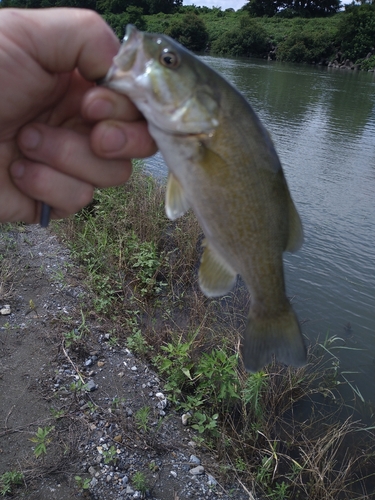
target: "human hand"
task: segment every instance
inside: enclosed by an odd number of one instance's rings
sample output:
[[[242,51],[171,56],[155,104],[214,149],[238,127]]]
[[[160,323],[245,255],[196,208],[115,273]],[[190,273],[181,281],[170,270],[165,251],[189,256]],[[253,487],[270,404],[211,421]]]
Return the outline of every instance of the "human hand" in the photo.
[[[92,82],[105,75],[119,46],[118,40],[101,18],[91,11],[76,9],[49,9],[29,10],[1,9],[0,14],[0,57],[2,100],[0,111],[0,222],[21,220],[30,223],[38,221],[42,201],[52,206],[52,218],[61,218],[80,209],[91,200],[94,186],[104,187],[124,183],[131,173],[130,158],[148,156],[155,151],[155,145],[148,133],[146,123],[131,101],[104,88],[96,87]]]

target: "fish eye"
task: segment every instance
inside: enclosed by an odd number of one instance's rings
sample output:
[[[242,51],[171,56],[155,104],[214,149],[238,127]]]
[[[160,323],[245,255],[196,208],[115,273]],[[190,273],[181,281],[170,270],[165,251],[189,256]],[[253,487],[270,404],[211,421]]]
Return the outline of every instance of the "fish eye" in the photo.
[[[160,57],[160,61],[162,65],[168,68],[174,68],[178,67],[180,62],[178,57],[176,53],[172,52],[167,49],[165,49],[162,53]]]

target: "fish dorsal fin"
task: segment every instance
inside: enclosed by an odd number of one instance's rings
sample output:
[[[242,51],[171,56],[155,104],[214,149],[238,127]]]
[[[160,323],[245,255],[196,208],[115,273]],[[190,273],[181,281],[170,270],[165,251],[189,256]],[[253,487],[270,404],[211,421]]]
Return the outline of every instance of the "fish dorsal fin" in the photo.
[[[223,295],[232,289],[236,281],[237,273],[231,269],[223,259],[209,245],[205,240],[203,244],[205,246],[201,260],[199,271],[199,284],[202,291],[207,297],[214,297]]]
[[[170,220],[174,220],[180,217],[185,214],[190,207],[183,190],[179,182],[174,175],[170,171],[168,178],[166,193],[166,212],[167,216]]]
[[[298,213],[292,199],[288,193],[288,210],[289,226],[289,230],[288,241],[285,250],[290,252],[294,252],[298,250],[302,246],[304,237],[303,232],[302,224]]]

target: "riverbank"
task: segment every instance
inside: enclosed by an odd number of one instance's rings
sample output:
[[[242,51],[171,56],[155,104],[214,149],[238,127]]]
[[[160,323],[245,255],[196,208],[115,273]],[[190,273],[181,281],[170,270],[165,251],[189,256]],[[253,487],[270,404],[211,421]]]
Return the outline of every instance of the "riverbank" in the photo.
[[[197,283],[197,265],[199,261],[201,232],[191,212],[172,224],[164,215],[164,188],[137,168],[131,181],[124,187],[98,191],[92,204],[72,219],[53,224],[54,231],[70,250],[69,258],[62,248],[42,248],[42,235],[20,228],[31,262],[21,261],[21,269],[31,270],[18,276],[12,288],[7,277],[7,301],[19,315],[3,322],[3,361],[7,352],[17,353],[14,342],[21,341],[24,347],[37,331],[41,342],[45,337],[52,350],[52,364],[44,362],[38,376],[28,373],[28,381],[38,379],[35,394],[41,394],[53,409],[53,416],[21,425],[10,420],[20,411],[20,406],[4,405],[4,435],[14,451],[16,439],[23,439],[20,449],[26,450],[38,477],[50,478],[49,460],[33,457],[31,439],[39,427],[50,434],[38,437],[56,457],[64,457],[64,450],[80,449],[75,463],[71,455],[66,475],[76,489],[89,490],[95,499],[115,498],[120,491],[124,498],[134,498],[137,481],[143,480],[143,489],[150,489],[151,497],[163,500],[175,498],[228,498],[241,499],[244,494],[266,499],[307,497],[312,500],[328,498],[370,499],[374,486],[375,436],[354,407],[370,412],[354,391],[352,401],[344,403],[338,390],[343,382],[337,358],[329,353],[336,338],[323,339],[320,345],[310,347],[308,366],[298,370],[272,365],[255,375],[245,374],[238,356],[238,343],[248,310],[248,295],[240,285],[225,299],[209,300],[200,293]],[[51,275],[53,287],[41,293],[34,283],[42,265]],[[193,466],[191,454],[199,459],[203,468],[194,480]],[[32,321],[36,323],[26,338],[20,324]],[[62,268],[45,259],[53,254],[61,260]],[[9,394],[18,395],[6,377]],[[4,455],[3,471],[13,461]],[[30,481],[28,468],[20,470]],[[28,276],[32,290],[22,281]],[[44,308],[45,300],[57,303]],[[21,292],[14,287],[19,282]],[[9,377],[10,369],[3,371]]]
[[[213,500],[249,500],[249,495],[232,474],[232,480],[221,471],[222,464],[213,452],[196,439],[200,436],[191,426],[183,425],[180,414],[172,406],[160,378],[149,364],[143,362],[128,349],[121,323],[96,312],[95,299],[87,285],[88,271],[73,259],[70,251],[59,242],[53,230],[36,226],[0,225],[0,395],[0,497],[33,500],[71,500],[79,498],[102,500],[127,500],[146,497],[152,500],[187,500],[193,498],[209,498]]]
[[[144,17],[144,30],[165,33],[175,38],[192,50],[200,50],[219,55],[244,56],[254,56],[275,60],[302,63],[328,65],[335,67],[373,71],[375,67],[375,51],[374,47],[375,31],[375,7],[370,5],[347,7],[347,10],[328,17],[308,18],[298,17],[286,18],[279,15],[271,17],[252,17],[245,11],[239,11],[201,8],[189,6],[181,8],[174,14],[158,14]]]

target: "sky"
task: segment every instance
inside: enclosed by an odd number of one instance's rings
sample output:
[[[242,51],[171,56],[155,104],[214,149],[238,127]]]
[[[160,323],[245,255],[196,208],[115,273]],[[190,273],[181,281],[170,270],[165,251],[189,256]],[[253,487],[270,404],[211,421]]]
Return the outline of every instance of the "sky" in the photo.
[[[193,4],[197,6],[217,7],[221,7],[222,11],[228,8],[232,8],[236,10],[240,9],[244,5],[246,4],[248,0],[183,0],[183,5],[189,5]],[[341,0],[343,4],[351,3],[352,0]]]

